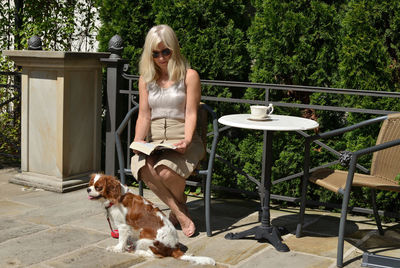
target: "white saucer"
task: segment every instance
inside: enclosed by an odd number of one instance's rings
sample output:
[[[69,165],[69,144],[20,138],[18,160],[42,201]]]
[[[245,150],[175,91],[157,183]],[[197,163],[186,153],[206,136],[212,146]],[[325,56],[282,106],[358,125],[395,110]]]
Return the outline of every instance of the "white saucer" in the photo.
[[[265,121],[270,120],[270,117],[269,116],[263,117],[253,117],[249,116],[251,117],[247,118],[248,120],[255,121]]]

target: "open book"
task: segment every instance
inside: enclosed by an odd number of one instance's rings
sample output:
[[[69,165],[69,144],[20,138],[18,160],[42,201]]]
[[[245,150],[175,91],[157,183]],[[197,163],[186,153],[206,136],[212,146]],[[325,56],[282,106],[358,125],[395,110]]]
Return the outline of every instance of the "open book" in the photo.
[[[131,149],[139,151],[147,155],[150,155],[153,151],[157,150],[170,149],[176,149],[176,146],[172,145],[173,144],[163,143],[156,144],[148,143],[136,142],[132,142],[130,146]]]

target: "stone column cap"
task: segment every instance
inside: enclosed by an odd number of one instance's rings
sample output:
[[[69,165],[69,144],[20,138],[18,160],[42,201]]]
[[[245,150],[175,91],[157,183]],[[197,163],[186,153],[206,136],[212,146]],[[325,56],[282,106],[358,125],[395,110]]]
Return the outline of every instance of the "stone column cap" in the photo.
[[[100,58],[109,57],[111,53],[109,52],[82,52],[60,51],[48,51],[28,50],[3,50],[2,53],[4,56],[13,57],[20,57],[43,58],[66,58],[64,59],[73,58]]]
[[[2,51],[3,56],[8,56],[16,65],[24,67],[58,68],[73,68],[71,69],[85,68],[83,69],[89,68],[100,67],[101,65],[100,59],[105,57],[109,57],[111,53],[107,52],[80,52],[58,51],[50,51],[28,50],[6,50]]]

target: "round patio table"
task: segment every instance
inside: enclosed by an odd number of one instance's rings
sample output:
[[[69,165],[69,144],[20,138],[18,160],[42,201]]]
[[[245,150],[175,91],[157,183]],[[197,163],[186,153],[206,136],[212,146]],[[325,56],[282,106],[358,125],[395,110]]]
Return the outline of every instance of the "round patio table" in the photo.
[[[252,228],[248,230],[237,233],[229,233],[224,237],[227,239],[238,239],[253,235],[257,241],[258,240],[267,239],[278,251],[285,252],[290,251],[286,244],[282,243],[281,235],[277,227],[271,226],[270,221],[269,203],[270,203],[271,176],[272,156],[272,138],[275,131],[287,131],[308,130],[317,128],[319,125],[316,121],[304,118],[292,116],[278,115],[273,114],[264,120],[254,120],[250,118],[250,114],[233,114],[229,115],[225,115],[218,119],[218,122],[224,125],[240,128],[258,130],[264,131],[263,165],[261,179],[260,181],[252,181],[257,184],[259,191],[261,206],[261,225]]]

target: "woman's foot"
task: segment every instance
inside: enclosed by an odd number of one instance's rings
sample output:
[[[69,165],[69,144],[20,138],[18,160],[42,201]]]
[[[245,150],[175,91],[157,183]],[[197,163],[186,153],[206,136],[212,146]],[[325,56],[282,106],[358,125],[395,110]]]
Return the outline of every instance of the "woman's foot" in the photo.
[[[171,222],[175,227],[178,226],[179,222],[174,212],[171,211],[169,215],[169,219]],[[186,206],[187,196],[184,192],[183,195],[183,201],[184,201],[183,203],[179,203],[180,205],[185,207],[185,214],[188,214],[188,211]]]
[[[186,205],[187,197],[184,193],[183,196],[183,203],[179,203],[179,211],[176,215],[175,213],[171,211],[169,215],[169,219],[175,226],[179,224],[180,225],[183,232],[187,237],[190,237],[194,235],[196,229],[195,225],[190,217],[187,206]]]
[[[176,227],[179,223],[178,219],[177,219],[175,214],[171,211],[169,215],[169,219],[172,224]]]
[[[183,233],[188,237],[190,237],[194,235],[196,230],[195,224],[194,224],[189,215],[187,211],[187,210],[186,206],[185,213],[179,213],[182,215],[176,217],[181,227]]]

